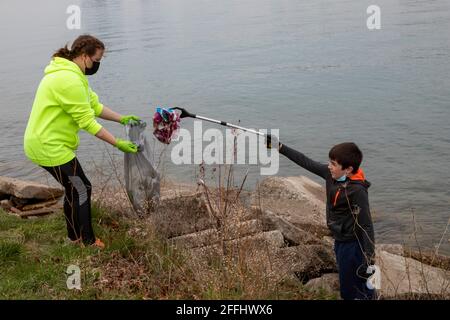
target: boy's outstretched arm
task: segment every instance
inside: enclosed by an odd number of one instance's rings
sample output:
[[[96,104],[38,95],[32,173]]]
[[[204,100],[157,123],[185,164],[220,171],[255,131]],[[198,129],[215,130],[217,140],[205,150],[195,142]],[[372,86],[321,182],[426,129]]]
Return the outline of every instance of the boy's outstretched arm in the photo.
[[[279,148],[279,153],[282,154],[292,161],[299,165],[305,169],[325,179],[330,175],[330,172],[327,165],[315,161],[309,158],[302,153],[291,148],[285,145],[280,143]]]
[[[375,241],[373,224],[370,211],[368,197],[368,193],[366,189],[361,189],[355,196],[355,209],[359,212],[356,216],[356,226],[355,230],[357,238],[362,248],[362,250],[366,257],[367,263],[370,265],[374,264],[375,254]]]

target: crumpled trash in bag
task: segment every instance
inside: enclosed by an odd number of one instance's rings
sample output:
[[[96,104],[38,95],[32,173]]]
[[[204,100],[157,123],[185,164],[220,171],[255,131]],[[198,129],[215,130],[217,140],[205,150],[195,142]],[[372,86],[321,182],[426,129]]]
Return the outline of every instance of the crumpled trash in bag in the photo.
[[[161,142],[166,144],[170,144],[171,140],[176,137],[180,128],[180,114],[176,112],[171,108],[165,108],[157,107],[156,111],[153,117],[153,125],[154,129],[153,133],[156,138]]]
[[[131,121],[125,128],[127,139],[138,145],[138,152],[134,154],[130,153],[125,153],[124,157],[124,166],[126,189],[129,198],[135,210],[139,216],[143,216],[151,212],[153,207],[159,202],[160,196],[160,177],[151,160],[151,150],[145,134],[146,123],[142,121]]]

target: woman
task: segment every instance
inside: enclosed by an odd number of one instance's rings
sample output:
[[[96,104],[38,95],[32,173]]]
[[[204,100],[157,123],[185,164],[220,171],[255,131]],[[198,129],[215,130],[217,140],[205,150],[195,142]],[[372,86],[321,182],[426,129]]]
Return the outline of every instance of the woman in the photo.
[[[140,120],[134,115],[122,116],[100,103],[97,94],[90,89],[86,75],[92,75],[96,73],[99,67],[105,48],[104,44],[95,37],[88,35],[82,35],[75,40],[69,50],[66,46],[58,50],[45,70],[45,74],[37,90],[24,138],[24,148],[26,156],[32,161],[47,170],[65,189],[64,210],[67,226],[68,236],[70,240],[77,243],[81,241],[84,245],[92,245],[102,249],[106,246],[101,240],[95,238],[91,222],[91,184],[85,175],[75,153],[79,143],[78,131],[82,129],[126,153],[137,153],[137,146],[131,142],[116,138],[96,121],[96,117],[125,124],[132,120]]]

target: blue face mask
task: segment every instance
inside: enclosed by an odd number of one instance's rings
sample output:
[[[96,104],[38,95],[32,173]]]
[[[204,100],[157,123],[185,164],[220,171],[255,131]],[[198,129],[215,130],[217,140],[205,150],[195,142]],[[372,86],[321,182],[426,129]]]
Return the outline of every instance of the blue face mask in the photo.
[[[346,180],[347,176],[345,175],[343,175],[343,176],[335,180],[339,182],[344,182]]]

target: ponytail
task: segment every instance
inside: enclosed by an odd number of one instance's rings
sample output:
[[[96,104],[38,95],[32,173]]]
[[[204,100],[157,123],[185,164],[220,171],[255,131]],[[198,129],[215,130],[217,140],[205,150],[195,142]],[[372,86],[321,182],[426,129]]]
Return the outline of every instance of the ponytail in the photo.
[[[72,60],[72,58],[70,49],[68,49],[67,44],[66,46],[57,50],[53,55],[53,57],[59,57],[64,58],[70,60]]]

